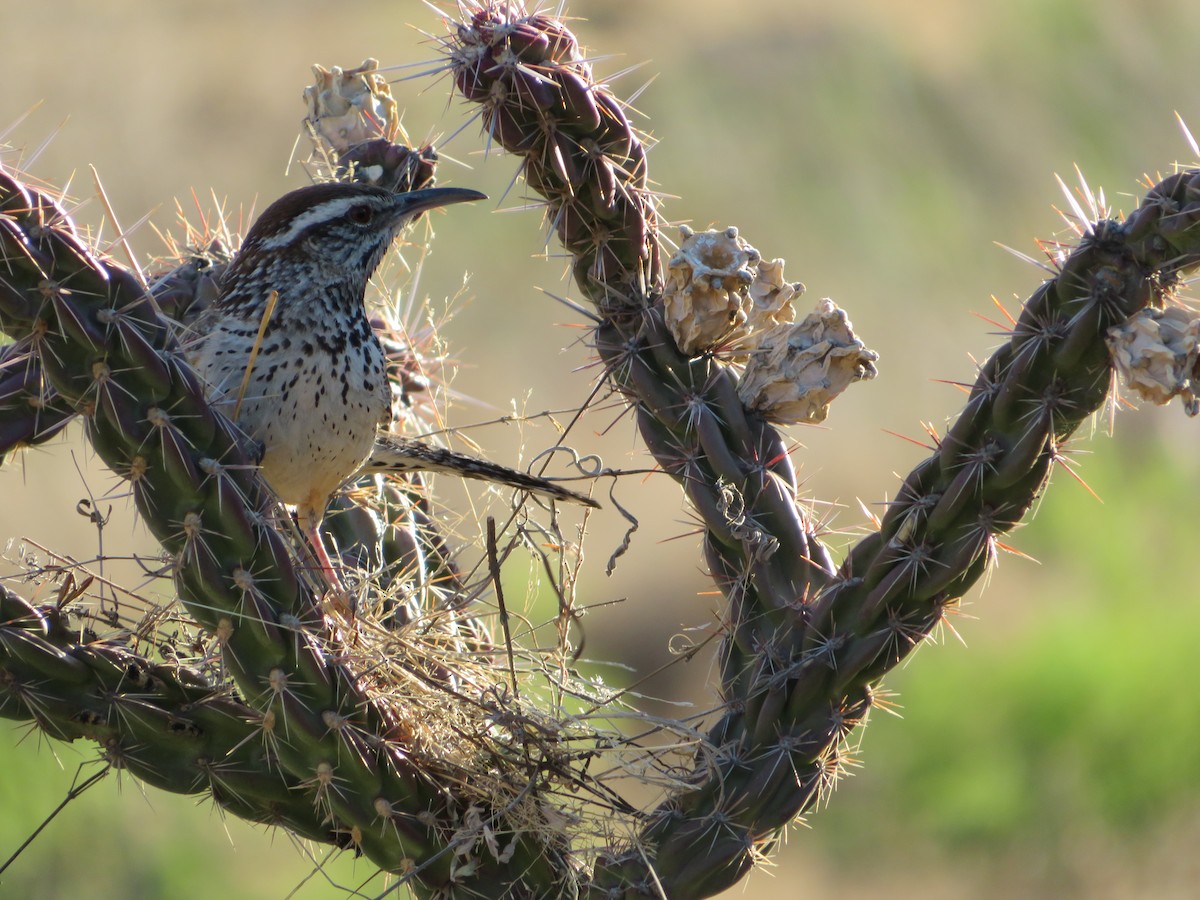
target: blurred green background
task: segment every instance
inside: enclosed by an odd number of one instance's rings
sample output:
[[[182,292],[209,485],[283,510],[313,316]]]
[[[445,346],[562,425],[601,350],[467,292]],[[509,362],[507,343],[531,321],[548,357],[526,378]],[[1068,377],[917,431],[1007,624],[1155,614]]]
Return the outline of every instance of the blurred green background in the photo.
[[[1140,179],[1190,155],[1173,114],[1200,130],[1200,6],[1187,0],[959,0],[866,0],[856,3],[579,0],[569,10],[604,75],[645,63],[613,84],[622,96],[641,89],[638,124],[660,141],[650,159],[670,219],[699,226],[735,224],[766,256],[788,258],[787,275],[848,309],[861,336],[882,355],[879,379],[844,396],[824,428],[795,429],[796,461],[821,514],[849,533],[865,523],[859,500],[876,510],[924,451],[888,432],[921,437],[923,420],[943,428],[962,396],[939,380],[966,380],[998,341],[993,293],[1013,311],[1043,274],[996,245],[1037,255],[1034,239],[1062,232],[1055,172],[1074,185],[1074,165],[1120,209],[1132,207]],[[1190,897],[1200,882],[1200,705],[1190,695],[1200,624],[1186,511],[1200,484],[1192,424],[1176,408],[1119,414],[1115,436],[1076,441],[1071,458],[1099,501],[1061,469],[1033,521],[1008,541],[1035,561],[1009,555],[953,621],[956,631],[888,680],[904,718],[877,715],[862,739],[859,770],[764,869],[729,894],[746,897]],[[353,66],[369,55],[395,65],[436,59],[419,30],[439,32],[439,21],[422,2],[148,2],[1,3],[0,125],[45,101],[8,139],[38,153],[31,171],[88,199],[94,163],[126,226],[146,215],[170,227],[175,199],[214,192],[234,209],[304,183],[300,170],[285,174],[312,62]],[[200,804],[111,779],[79,800],[0,879],[0,896],[217,897],[336,897],[371,877],[371,866],[342,858],[322,873],[284,835],[251,829]],[[455,424],[486,420],[516,404],[529,411],[576,406],[591,384],[587,350],[572,345],[571,314],[537,289],[566,293],[563,259],[547,259],[536,211],[445,216],[418,289],[441,304],[470,273],[469,301],[443,333],[460,362]],[[589,617],[587,655],[649,670],[663,663],[671,635],[706,622],[712,610],[690,522],[675,488],[659,477],[621,495],[643,525],[613,578],[602,570],[624,527],[614,511],[596,517],[580,592],[582,602],[626,601]],[[0,537],[28,536],[84,559],[97,553],[96,530],[73,512],[78,498],[121,489],[91,461],[78,431],[0,472]],[[7,856],[56,804],[92,748],[60,745],[0,724],[0,856]],[[488,190],[498,211],[521,205],[512,159],[484,156],[473,124],[446,145],[442,181]],[[445,79],[416,78],[393,85],[414,138],[451,135],[465,119]],[[610,419],[592,415],[577,443],[619,465],[645,464],[628,419],[598,438]],[[655,694],[707,703],[707,660],[694,661],[654,684]],[[508,461],[546,436],[500,425],[472,433],[492,456]],[[149,551],[153,545],[116,498],[105,552]],[[131,238],[147,257],[161,246],[145,226]],[[78,217],[100,222],[94,199]]]

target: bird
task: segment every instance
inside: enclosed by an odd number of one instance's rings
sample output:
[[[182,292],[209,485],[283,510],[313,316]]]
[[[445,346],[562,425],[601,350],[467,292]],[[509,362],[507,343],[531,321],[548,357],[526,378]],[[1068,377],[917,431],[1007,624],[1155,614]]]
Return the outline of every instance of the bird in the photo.
[[[399,193],[355,182],[327,182],[295,189],[270,204],[252,225],[219,281],[218,295],[189,359],[205,382],[211,404],[234,420],[255,446],[263,478],[282,502],[295,508],[296,520],[331,586],[346,593],[318,530],[334,492],[360,472],[434,471],[488,480],[550,498],[596,507],[596,501],[544,479],[390,432],[392,403],[384,350],[368,319],[365,304],[367,285],[398,233],[426,210],[486,198],[484,194],[467,188],[437,187]]]

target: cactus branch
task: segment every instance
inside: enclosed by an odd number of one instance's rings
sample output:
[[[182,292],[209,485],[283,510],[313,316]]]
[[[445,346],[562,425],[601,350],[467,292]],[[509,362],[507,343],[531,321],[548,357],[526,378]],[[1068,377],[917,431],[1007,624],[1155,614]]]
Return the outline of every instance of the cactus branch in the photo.
[[[250,821],[282,826],[310,840],[329,841],[328,825],[303,793],[299,780],[282,773],[272,764],[269,742],[264,740],[263,713],[240,701],[228,691],[214,689],[203,674],[180,666],[153,663],[116,640],[101,640],[71,627],[71,616],[59,606],[34,607],[9,590],[0,588],[0,679],[3,683],[0,716],[20,721],[33,721],[47,734],[64,741],[87,739],[99,744],[108,763],[162,789],[181,794],[209,793],[222,808]]]
[[[443,41],[456,87],[466,100],[482,105],[485,134],[519,157],[526,183],[546,200],[549,223],[574,259],[575,280],[601,316],[594,340],[612,382],[636,410],[641,434],[660,466],[678,480],[706,525],[705,549],[711,575],[729,601],[728,630],[721,661],[726,712],[708,737],[712,752],[698,755],[694,786],[677,792],[652,813],[637,848],[600,860],[593,875],[592,896],[648,896],[656,883],[671,896],[705,897],[728,887],[743,875],[789,821],[811,807],[844,765],[841,744],[872,708],[874,685],[940,623],[945,611],[980,577],[995,554],[995,536],[1013,528],[1040,494],[1064,442],[1106,398],[1112,370],[1104,341],[1107,329],[1165,295],[1181,270],[1200,263],[1200,173],[1177,175],[1154,187],[1127,222],[1102,219],[1089,225],[1059,271],[1030,300],[1008,343],[983,366],[966,408],[933,455],[912,472],[876,532],[860,542],[836,571],[796,498],[796,481],[781,435],[737,398],[735,373],[711,353],[684,354],[664,324],[657,206],[649,191],[645,149],[610,89],[596,80],[575,39],[560,21],[511,1],[472,4]]]
[[[302,796],[322,813],[322,840],[362,851],[385,871],[408,875],[416,868],[420,882],[433,888],[452,880],[457,858],[446,849],[454,846],[461,856],[482,839],[488,816],[471,829],[432,773],[439,763],[400,736],[408,733],[402,706],[367,696],[362,682],[337,658],[313,590],[278,522],[278,507],[255,472],[237,428],[209,407],[201,384],[180,353],[172,325],[160,318],[131,272],[89,251],[56,201],[0,169],[0,327],[19,342],[41,334],[36,346],[43,373],[60,396],[85,416],[88,436],[105,463],[131,481],[139,513],[174,560],[174,580],[180,598],[194,619],[216,637],[221,657],[245,704],[256,711],[274,763],[303,787]],[[558,852],[537,837],[517,833],[502,860],[490,854],[478,866],[479,877],[503,886],[529,878],[549,885],[569,869],[545,864]],[[194,758],[178,762],[201,785],[205,776]],[[108,745],[110,759],[122,749]]]

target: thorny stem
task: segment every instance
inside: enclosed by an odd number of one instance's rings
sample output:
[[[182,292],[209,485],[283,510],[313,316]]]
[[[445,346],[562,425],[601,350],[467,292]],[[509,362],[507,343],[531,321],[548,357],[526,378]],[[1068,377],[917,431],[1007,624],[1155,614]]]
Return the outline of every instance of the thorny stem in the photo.
[[[1062,443],[1106,398],[1110,376],[1105,331],[1173,288],[1178,272],[1200,262],[1200,173],[1184,173],[1155,186],[1129,221],[1100,220],[1085,230],[1079,246],[1029,302],[1008,344],[985,364],[964,412],[933,456],[913,470],[876,533],[862,540],[836,569],[796,499],[796,481],[781,434],[739,402],[735,373],[711,356],[681,354],[663,321],[660,299],[663,282],[656,201],[648,188],[646,151],[618,101],[594,76],[575,37],[552,15],[527,12],[520,2],[464,3],[460,21],[449,21],[444,47],[458,92],[481,107],[485,135],[518,156],[527,184],[546,200],[547,219],[573,257],[576,284],[600,313],[594,341],[613,385],[636,410],[639,428],[658,464],[679,482],[706,526],[704,545],[711,575],[729,601],[720,676],[726,711],[696,756],[693,786],[678,791],[649,816],[636,848],[614,852],[597,862],[588,895],[706,897],[733,884],[774,841],[783,826],[812,806],[841,771],[843,739],[868,715],[876,683],[930,632],[993,560],[995,536],[1014,527],[1043,489]]]

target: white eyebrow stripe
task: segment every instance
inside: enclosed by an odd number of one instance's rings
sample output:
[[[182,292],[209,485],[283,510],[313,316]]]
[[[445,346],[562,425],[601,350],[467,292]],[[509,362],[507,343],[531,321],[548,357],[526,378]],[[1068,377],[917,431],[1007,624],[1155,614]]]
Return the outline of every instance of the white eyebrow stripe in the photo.
[[[343,216],[352,207],[364,202],[364,197],[355,196],[328,200],[294,217],[284,231],[262,241],[260,246],[266,250],[273,250],[288,245],[301,233],[313,224]]]

